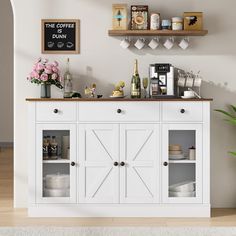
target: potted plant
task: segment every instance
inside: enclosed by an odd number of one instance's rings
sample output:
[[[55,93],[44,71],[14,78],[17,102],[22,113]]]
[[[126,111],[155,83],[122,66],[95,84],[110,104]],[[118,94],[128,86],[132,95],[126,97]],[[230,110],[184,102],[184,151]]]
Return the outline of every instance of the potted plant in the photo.
[[[232,112],[229,112],[219,109],[214,110],[221,113],[227,118],[225,120],[231,124],[236,125],[236,106],[232,105],[230,105],[231,111]],[[232,152],[231,150],[229,153],[234,156],[236,156],[236,151]]]
[[[35,64],[34,63],[32,71],[27,78],[31,83],[35,83],[36,84],[41,85],[41,98],[50,98],[51,96],[51,85],[55,85],[57,87],[61,89],[63,88],[62,83],[61,85],[62,81],[60,74],[60,72],[58,66],[58,62],[54,61],[53,63],[49,63],[48,59],[43,59],[39,58]]]

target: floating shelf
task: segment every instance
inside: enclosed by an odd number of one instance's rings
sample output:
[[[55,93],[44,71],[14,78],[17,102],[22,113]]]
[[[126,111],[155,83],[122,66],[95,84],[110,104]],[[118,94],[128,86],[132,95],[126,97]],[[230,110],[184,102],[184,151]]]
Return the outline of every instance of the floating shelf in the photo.
[[[167,30],[109,30],[108,33],[109,36],[204,36],[208,34],[208,30],[192,31],[187,31],[183,30],[179,31]]]

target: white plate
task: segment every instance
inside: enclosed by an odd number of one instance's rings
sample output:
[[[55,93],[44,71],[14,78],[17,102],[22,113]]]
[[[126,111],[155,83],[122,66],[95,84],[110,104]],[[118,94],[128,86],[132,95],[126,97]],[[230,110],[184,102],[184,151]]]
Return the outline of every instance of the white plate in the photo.
[[[109,96],[111,98],[125,98],[127,96],[111,96],[113,95]]]
[[[169,160],[183,160],[187,158],[182,154],[183,155],[169,155]]]
[[[169,186],[169,191],[174,192],[191,192],[195,191],[195,182],[193,181],[186,181],[184,182],[183,182]]]
[[[169,197],[195,197],[196,195],[195,191],[189,192],[175,192],[169,191]]]
[[[181,96],[182,99],[191,99],[195,98],[195,96]]]

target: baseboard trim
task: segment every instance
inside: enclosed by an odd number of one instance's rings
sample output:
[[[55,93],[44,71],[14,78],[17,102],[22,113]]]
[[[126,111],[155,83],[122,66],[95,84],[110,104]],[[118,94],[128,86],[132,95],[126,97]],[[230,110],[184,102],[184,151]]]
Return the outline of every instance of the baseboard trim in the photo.
[[[14,143],[12,142],[0,142],[0,148],[7,148],[15,146],[14,145]]]

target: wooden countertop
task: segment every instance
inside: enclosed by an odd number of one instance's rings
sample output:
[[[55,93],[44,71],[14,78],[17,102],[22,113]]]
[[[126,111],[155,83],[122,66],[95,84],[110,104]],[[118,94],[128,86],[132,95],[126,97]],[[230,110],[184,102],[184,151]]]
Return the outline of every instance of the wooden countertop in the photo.
[[[26,98],[26,101],[37,102],[61,102],[85,102],[149,102],[164,101],[169,102],[174,101],[185,102],[183,101],[199,102],[208,101],[212,101],[214,100],[210,98],[192,99],[172,98],[155,98],[157,99],[149,98],[145,99],[145,98],[138,99],[124,98],[99,98],[101,99],[93,98],[50,98],[45,98],[47,99],[39,98]]]

